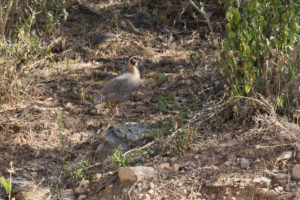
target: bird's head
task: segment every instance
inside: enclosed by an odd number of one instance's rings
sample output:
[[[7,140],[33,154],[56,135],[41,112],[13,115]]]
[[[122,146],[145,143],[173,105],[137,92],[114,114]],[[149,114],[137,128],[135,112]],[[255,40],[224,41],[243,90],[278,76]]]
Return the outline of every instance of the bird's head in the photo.
[[[129,64],[137,66],[139,62],[143,60],[143,57],[137,56],[131,56],[129,59]]]

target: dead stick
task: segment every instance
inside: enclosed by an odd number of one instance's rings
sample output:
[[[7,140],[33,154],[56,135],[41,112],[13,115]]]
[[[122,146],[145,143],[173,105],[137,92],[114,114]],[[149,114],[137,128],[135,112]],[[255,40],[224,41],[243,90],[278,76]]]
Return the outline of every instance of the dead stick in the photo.
[[[205,19],[207,24],[208,24],[210,31],[212,35],[213,39],[215,39],[215,35],[209,19],[205,12],[198,7],[192,0],[188,0],[193,7],[204,16]]]

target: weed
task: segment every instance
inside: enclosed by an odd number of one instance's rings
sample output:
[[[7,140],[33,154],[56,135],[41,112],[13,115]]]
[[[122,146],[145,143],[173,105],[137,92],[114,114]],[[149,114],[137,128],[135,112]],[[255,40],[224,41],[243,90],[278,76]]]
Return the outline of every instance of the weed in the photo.
[[[92,180],[92,175],[90,171],[88,170],[89,164],[90,163],[89,160],[80,160],[76,167],[74,169],[72,173],[71,174],[72,178],[75,180],[81,181],[83,178],[87,180]]]
[[[119,149],[121,149],[121,145],[118,145],[113,151],[111,155],[107,157],[111,159],[111,165],[114,167],[123,167],[128,166],[130,158],[129,156],[123,156],[123,152]]]
[[[194,137],[194,132],[192,133],[186,132],[180,129],[178,129],[178,135],[176,139],[176,146],[179,151],[182,152],[187,148],[188,144],[190,144],[192,141]]]
[[[1,180],[1,184],[4,188],[6,193],[7,196],[8,194],[8,199],[11,200],[12,198],[11,194],[12,188],[12,183],[11,185],[12,179],[13,168],[13,164],[14,163],[10,162],[10,169],[8,169],[9,175],[10,173],[9,178],[9,180],[5,179],[2,175]]]

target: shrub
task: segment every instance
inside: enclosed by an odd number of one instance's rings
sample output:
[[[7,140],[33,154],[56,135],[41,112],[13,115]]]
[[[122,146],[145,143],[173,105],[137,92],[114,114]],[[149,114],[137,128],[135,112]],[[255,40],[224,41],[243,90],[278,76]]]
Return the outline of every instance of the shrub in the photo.
[[[230,0],[223,0],[227,6],[226,17],[228,22],[226,25],[226,37],[224,41],[222,55],[224,63],[223,64],[222,72],[231,88],[234,95],[250,96],[258,92],[267,96],[271,94],[280,95],[276,93],[280,90],[280,86],[285,82],[294,78],[296,73],[299,72],[299,66],[289,64],[288,59],[293,49],[300,39],[299,25],[300,13],[299,15],[300,5],[297,1],[267,0],[254,0],[250,1]]]

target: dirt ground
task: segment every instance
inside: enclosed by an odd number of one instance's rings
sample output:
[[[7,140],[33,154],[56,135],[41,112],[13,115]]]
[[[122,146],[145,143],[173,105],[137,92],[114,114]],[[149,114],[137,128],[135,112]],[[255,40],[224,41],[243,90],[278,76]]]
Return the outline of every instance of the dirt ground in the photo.
[[[187,1],[156,1],[116,2],[79,1],[69,11],[69,18],[56,33],[58,38],[53,55],[54,63],[49,62],[35,71],[31,78],[35,80],[33,85],[27,88],[18,101],[0,105],[0,175],[9,176],[8,169],[12,161],[15,172],[12,178],[23,178],[43,187],[50,187],[54,199],[63,199],[63,193],[68,189],[75,190],[80,181],[72,178],[69,167],[78,157],[89,161],[89,171],[93,177],[86,194],[86,199],[293,199],[300,198],[300,184],[292,175],[292,169],[300,160],[298,146],[299,129],[297,125],[283,121],[279,125],[264,115],[252,115],[249,107],[245,106],[245,111],[236,116],[234,112],[221,112],[227,104],[217,104],[228,100],[218,72],[218,62],[219,49],[209,35],[209,28],[200,13],[197,20],[193,19],[190,13],[196,12]],[[109,163],[101,163],[95,153],[104,132],[109,128],[129,121],[150,124],[159,129],[166,126],[171,132],[183,127],[194,136],[179,148],[175,140],[167,147],[141,165],[154,167],[159,173],[159,179],[142,181],[130,187],[121,187],[114,169]],[[86,112],[103,83],[126,70],[127,58],[131,55],[139,55],[146,58],[140,67],[143,81],[142,85],[129,102],[124,104],[124,109],[135,116],[129,119],[114,116],[105,104],[97,105],[91,112]],[[218,41],[223,30],[224,17],[215,0],[206,7]],[[213,112],[217,113],[207,120],[190,121],[200,111]],[[158,76],[167,76],[169,80],[160,87],[156,86]],[[281,159],[281,153],[292,152],[291,157]]]

